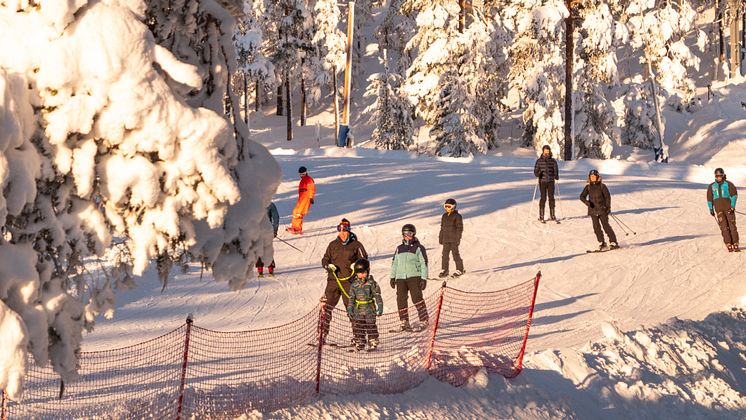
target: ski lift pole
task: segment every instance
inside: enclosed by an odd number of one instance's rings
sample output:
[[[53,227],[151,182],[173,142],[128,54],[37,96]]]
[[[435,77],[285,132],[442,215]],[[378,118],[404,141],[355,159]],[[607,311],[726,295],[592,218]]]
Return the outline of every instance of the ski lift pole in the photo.
[[[343,111],[341,124],[339,128],[339,136],[337,140],[337,147],[343,147],[348,146],[348,141],[350,130],[349,124],[350,116],[350,101],[352,69],[352,48],[354,28],[354,17],[355,1],[348,1],[348,22],[345,71],[344,90]]]

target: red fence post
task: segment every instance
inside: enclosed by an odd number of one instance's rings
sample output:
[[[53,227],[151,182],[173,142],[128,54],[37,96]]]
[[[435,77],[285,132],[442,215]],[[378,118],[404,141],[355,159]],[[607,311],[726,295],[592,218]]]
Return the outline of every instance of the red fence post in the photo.
[[[516,365],[517,367],[517,371],[516,376],[522,369],[522,364],[529,333],[533,313],[540,279],[541,279],[541,272],[539,271],[536,275],[534,282],[534,288],[533,295],[530,307],[526,324],[526,328],[522,345],[521,349],[518,356]]]
[[[316,381],[316,385],[315,390],[318,395],[320,391],[321,365],[322,361],[323,333],[323,325],[325,321],[325,302],[322,301],[320,304],[319,319],[317,337],[317,360]]]
[[[1,415],[0,419],[3,420],[7,420],[7,392],[4,388],[2,394],[2,402]]]
[[[435,317],[432,334],[428,351],[426,369],[429,370],[431,366],[432,362],[432,357],[434,349],[435,343],[435,339],[439,323],[439,319],[441,311],[444,298],[444,294],[447,287],[447,283],[448,282],[444,281],[441,288],[440,293],[439,300],[436,312]]]
[[[193,321],[192,313],[187,315],[186,324],[186,328],[184,350],[181,379],[180,383],[179,394],[178,406],[177,411],[177,415],[176,419],[180,420],[181,418],[183,408],[184,392],[186,373],[188,362],[188,358],[189,348],[191,329]]]

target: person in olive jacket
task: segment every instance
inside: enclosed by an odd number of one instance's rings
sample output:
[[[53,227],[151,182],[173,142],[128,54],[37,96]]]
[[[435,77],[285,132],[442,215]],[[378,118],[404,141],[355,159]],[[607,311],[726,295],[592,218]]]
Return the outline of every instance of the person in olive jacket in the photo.
[[[737,199],[737,191],[736,187],[732,182],[728,181],[722,168],[715,169],[715,181],[708,187],[707,194],[707,199],[710,215],[715,216],[720,228],[723,239],[729,252],[740,252],[739,245],[739,236],[736,225],[735,210]]]
[[[422,330],[427,326],[429,317],[422,293],[426,286],[426,280],[428,276],[428,271],[427,267],[428,261],[425,247],[421,245],[416,236],[416,227],[411,224],[405,224],[402,228],[402,242],[395,251],[391,267],[390,284],[392,288],[396,288],[397,304],[401,326],[401,330],[406,331],[413,329],[410,325],[408,311],[408,294],[411,295],[412,302],[416,306],[420,322],[414,329]]]
[[[580,199],[588,208],[588,215],[591,216],[594,232],[599,243],[599,251],[603,251],[618,248],[618,245],[615,233],[609,223],[609,215],[611,211],[611,199],[609,191],[605,184],[602,183],[602,179],[598,171],[594,169],[589,172],[588,179],[588,183],[580,195]],[[609,238],[608,248],[604,239],[604,230]]]
[[[370,265],[368,259],[359,259],[355,262],[354,270],[356,278],[352,283],[350,289],[350,298],[347,307],[348,314],[353,321],[353,328],[355,349],[359,351],[365,349],[366,343],[368,346],[368,350],[374,350],[378,347],[379,341],[379,334],[376,322],[376,317],[383,315],[383,304],[380,287],[369,273]]]
[[[548,196],[550,216],[550,220],[556,221],[555,212],[555,199],[554,195],[555,189],[555,183],[559,178],[559,174],[557,162],[552,156],[551,149],[549,145],[544,145],[542,149],[542,156],[536,160],[534,171],[534,175],[538,178],[540,194],[539,211],[539,220],[544,222],[545,206]]]
[[[337,227],[338,235],[328,246],[321,262],[322,266],[327,272],[327,282],[323,299],[325,299],[325,320],[322,326],[322,340],[326,338],[332,318],[332,311],[342,297],[345,308],[349,303],[349,292],[351,281],[355,275],[353,265],[360,258],[368,259],[368,255],[363,245],[357,239],[356,235],[351,232],[351,224],[347,219],[343,219]]]
[[[442,256],[442,271],[439,275],[440,279],[449,276],[449,254],[452,253],[456,266],[456,271],[453,273],[453,277],[457,277],[465,273],[462,259],[458,248],[463,234],[463,219],[456,209],[457,204],[455,199],[449,197],[443,205],[445,212],[442,216],[439,237],[439,244],[443,245]]]

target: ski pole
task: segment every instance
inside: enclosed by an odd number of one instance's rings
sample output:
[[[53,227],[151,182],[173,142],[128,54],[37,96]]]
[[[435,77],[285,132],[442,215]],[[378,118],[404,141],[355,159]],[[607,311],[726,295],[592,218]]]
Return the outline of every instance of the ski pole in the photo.
[[[624,229],[628,230],[628,231],[633,233],[633,235],[636,235],[636,232],[622,221],[616,215],[612,214],[611,213],[612,218]]]
[[[529,221],[532,216],[531,216],[533,213],[533,208],[535,200],[536,194],[538,187],[538,181],[535,185],[535,186],[532,197],[532,201],[530,210],[529,215]]]
[[[746,215],[746,213],[745,213],[735,210],[735,213],[742,215]]]
[[[621,225],[617,219],[613,217],[614,216],[610,214],[612,221],[613,219],[622,230],[625,235],[625,236],[629,236],[629,234],[627,230]]]
[[[302,253],[304,252],[293,245],[282,239],[278,237],[275,238],[282,242],[296,250]]]

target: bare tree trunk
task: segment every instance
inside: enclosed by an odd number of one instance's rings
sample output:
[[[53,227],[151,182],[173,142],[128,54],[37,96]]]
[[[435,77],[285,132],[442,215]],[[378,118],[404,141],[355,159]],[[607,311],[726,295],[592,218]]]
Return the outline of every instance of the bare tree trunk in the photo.
[[[301,75],[300,86],[301,91],[300,118],[300,126],[306,126],[306,97],[305,78],[303,72],[303,68],[305,59],[301,59],[301,66],[300,71]]]
[[[248,105],[248,77],[245,71],[243,74],[244,106],[244,121],[247,125],[248,123],[249,116]]]
[[[464,33],[465,28],[466,12],[466,0],[459,0],[460,11],[459,14],[459,20],[458,27],[459,33]]]
[[[660,150],[661,148],[661,160],[667,160],[668,156],[665,148],[663,136],[663,127],[658,98],[657,93],[657,85],[655,81],[655,76],[653,72],[651,63],[649,59],[647,59],[647,64],[648,74],[650,81],[652,89],[653,99],[654,104],[656,113],[656,127],[658,135]]]
[[[744,65],[744,59],[746,59],[746,0],[744,0],[744,6],[741,12],[741,16],[742,20],[741,25],[741,63],[742,75],[746,73],[746,65]]]
[[[287,69],[285,72],[285,83],[287,111],[287,141],[291,141],[293,139],[292,124],[292,115],[291,88],[290,83],[289,72]]]
[[[566,25],[565,32],[566,37],[565,42],[566,46],[565,53],[566,66],[565,71],[565,104],[564,109],[565,113],[564,130],[564,150],[563,159],[567,161],[572,160],[573,148],[572,127],[574,116],[574,112],[572,104],[573,98],[573,75],[574,53],[574,16],[571,8],[570,14],[565,21]]]
[[[730,38],[729,40],[730,44],[730,74],[732,78],[739,74],[739,61],[740,56],[739,41],[739,20],[738,5],[736,1],[732,0],[730,5],[731,7],[731,13]]]
[[[284,115],[283,90],[283,83],[279,83],[277,89],[277,110],[276,115],[280,116]]]
[[[339,111],[338,96],[337,75],[336,77],[337,71],[337,67],[333,65],[332,70],[333,90],[332,92],[334,108],[335,126],[335,132],[334,143],[335,145],[339,136]]]
[[[721,6],[720,2],[724,0],[716,0],[716,18],[718,30],[719,42],[719,64],[723,65],[722,64],[725,60],[725,51],[724,36],[722,27],[723,23],[723,16],[720,10]]]
[[[259,80],[256,81],[255,92],[255,112],[259,112],[260,108],[260,84]]]

